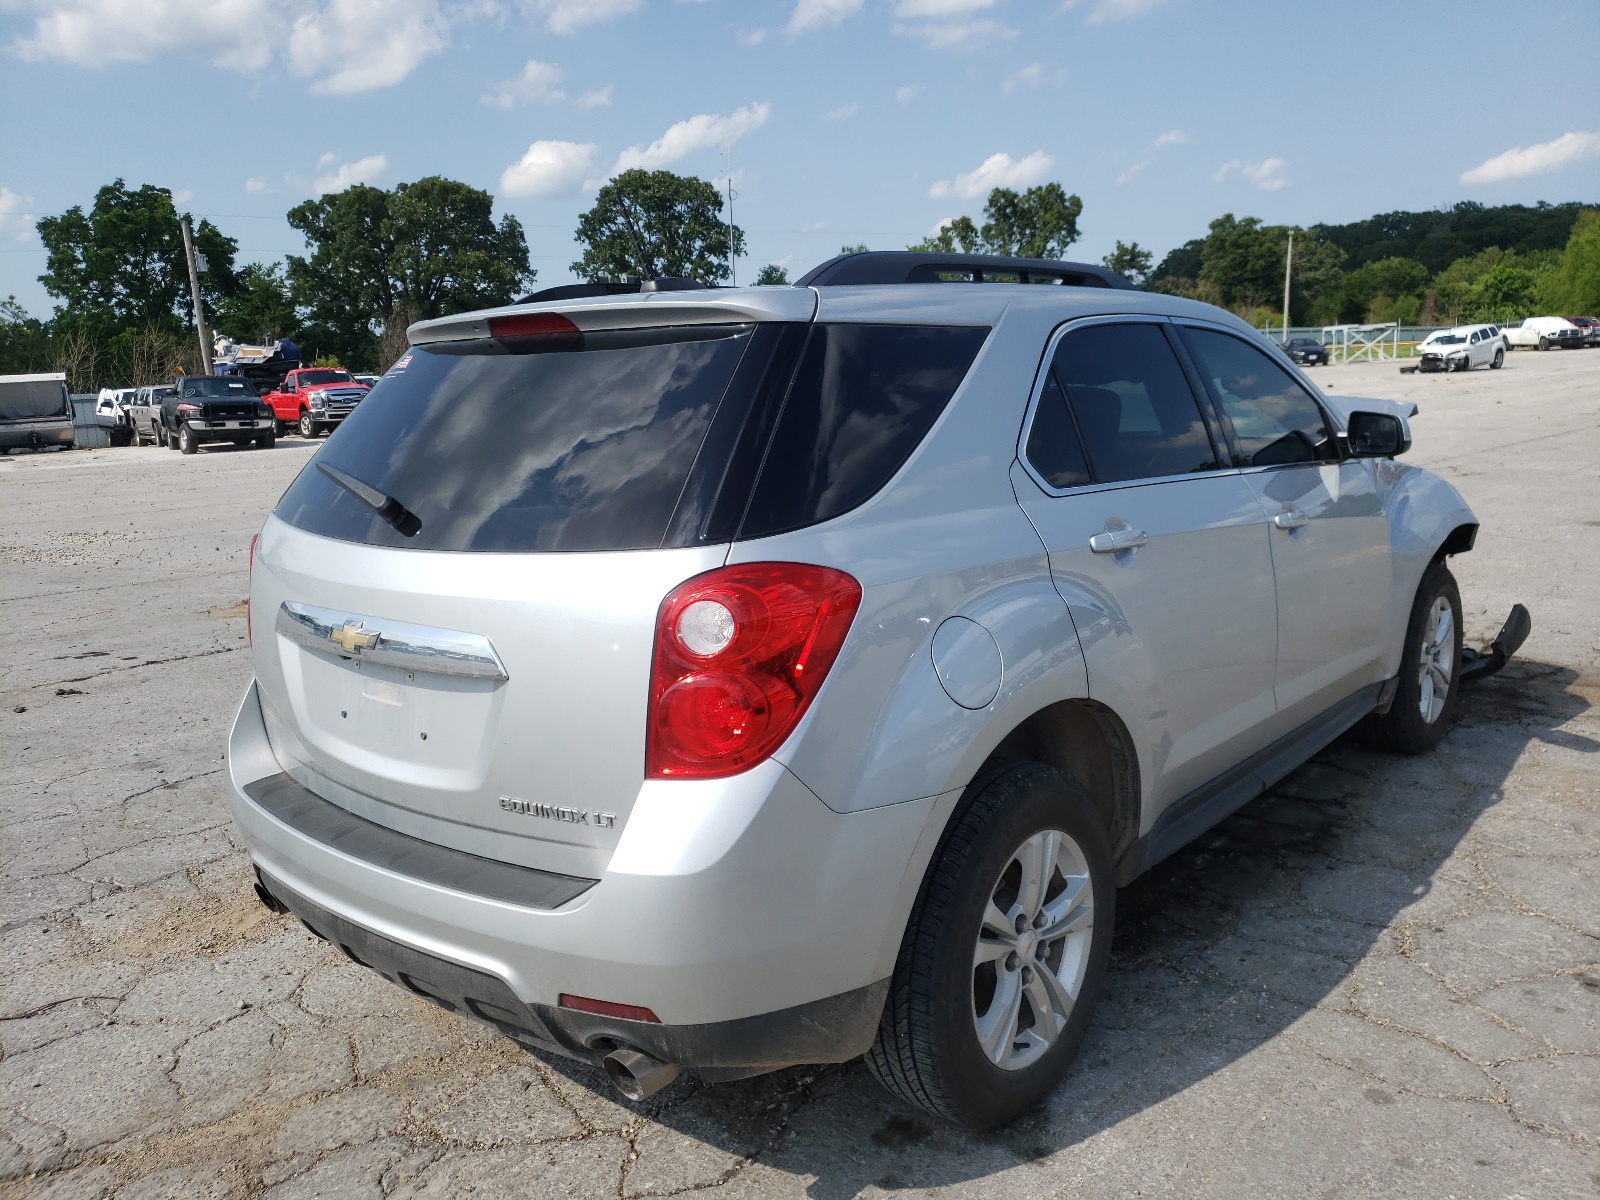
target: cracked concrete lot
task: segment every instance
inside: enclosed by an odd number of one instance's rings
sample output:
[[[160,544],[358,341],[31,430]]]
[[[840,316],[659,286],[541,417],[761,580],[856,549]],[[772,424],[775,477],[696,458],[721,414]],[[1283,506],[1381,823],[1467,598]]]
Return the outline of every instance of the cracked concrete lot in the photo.
[[[1502,372],[1402,378],[1390,363],[1318,370],[1328,391],[1417,399],[1414,460],[1454,480],[1484,522],[1476,552],[1456,559],[1470,640],[1483,644],[1516,600],[1528,604],[1536,627],[1517,664],[1468,696],[1460,722],[1433,756],[1403,761],[1346,739],[1123,893],[1109,989],[1076,1067],[1046,1106],[998,1134],[970,1136],[895,1106],[854,1062],[709,1087],[686,1077],[643,1106],[623,1102],[594,1070],[537,1057],[391,986],[259,905],[224,802],[223,733],[250,674],[243,607],[248,539],[311,449],[295,438],[267,450],[211,449],[194,458],[145,447],[0,460],[0,595],[0,732],[0,1195],[67,1197],[633,1197],[705,1192],[728,1197],[981,1196],[1272,1196],[1561,1197],[1600,1195],[1600,352],[1514,353]]]

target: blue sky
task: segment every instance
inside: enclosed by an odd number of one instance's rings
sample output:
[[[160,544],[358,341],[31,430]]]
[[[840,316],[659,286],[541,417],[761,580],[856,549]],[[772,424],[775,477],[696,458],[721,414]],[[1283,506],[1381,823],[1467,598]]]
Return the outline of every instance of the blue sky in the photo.
[[[438,173],[487,189],[523,222],[542,285],[568,281],[576,218],[611,171],[637,162],[721,180],[731,144],[738,220],[748,237],[741,280],[769,261],[798,273],[850,243],[901,249],[948,216],[978,212],[989,187],[1057,180],[1085,201],[1076,257],[1098,260],[1120,238],[1164,254],[1225,211],[1303,225],[1457,202],[1600,201],[1600,18],[1592,3],[1527,9],[1498,3],[1293,5],[1189,0],[159,0],[3,0],[0,19],[0,291],[45,316],[51,302],[35,279],[45,263],[29,214],[59,213],[116,177],[163,185],[239,241],[242,262],[305,251],[281,214],[306,197],[356,179],[386,186]]]

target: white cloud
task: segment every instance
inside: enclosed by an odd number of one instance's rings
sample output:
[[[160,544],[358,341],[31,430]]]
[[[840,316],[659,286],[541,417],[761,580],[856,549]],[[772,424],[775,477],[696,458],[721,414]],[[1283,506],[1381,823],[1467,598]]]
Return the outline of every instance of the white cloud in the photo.
[[[729,145],[762,126],[770,114],[770,103],[762,102],[741,107],[726,117],[713,114],[701,114],[676,123],[648,147],[636,145],[622,152],[612,170],[612,175],[636,167],[658,169],[671,165],[696,152]]]
[[[598,148],[595,144],[555,140],[541,140],[532,142],[521,159],[506,168],[500,177],[500,194],[509,197],[540,197],[577,192],[592,173]]]
[[[1286,161],[1279,157],[1270,157],[1262,161],[1253,163],[1235,159],[1224,164],[1211,178],[1213,182],[1221,183],[1236,172],[1241,174],[1252,184],[1264,191],[1275,191],[1287,186],[1290,182],[1284,175]]]
[[[1086,19],[1087,24],[1096,25],[1136,18],[1144,15],[1156,8],[1163,0],[1099,0],[1090,11]]]
[[[486,106],[507,109],[533,103],[557,104],[568,103],[580,108],[590,108],[609,104],[613,88],[609,85],[572,98],[557,86],[562,78],[562,70],[557,66],[529,59],[520,75],[495,83],[479,100]]]
[[[392,86],[407,77],[422,60],[446,48],[450,23],[437,0],[331,0],[326,6],[296,18],[286,51],[290,70],[310,80],[309,91],[324,94],[350,94]]]
[[[1515,147],[1491,158],[1460,175],[1460,183],[1467,185],[1493,184],[1555,171],[1577,162],[1600,155],[1600,132],[1571,131],[1552,141],[1524,147]]]
[[[833,120],[848,120],[859,113],[859,103],[851,102],[828,111],[826,115]]]
[[[1037,90],[1043,82],[1044,70],[1042,63],[1036,62],[1017,71],[1004,82],[1003,89],[1006,94],[1010,94],[1024,87],[1033,90]]]
[[[264,194],[269,190],[267,180],[262,177],[252,177],[245,180],[245,189],[248,193],[253,195]]]
[[[1131,165],[1118,174],[1115,180],[1116,185],[1121,185],[1130,181],[1151,165],[1152,160],[1147,158]]]
[[[997,187],[1016,188],[1031,186],[1041,181],[1055,163],[1053,157],[1041,151],[1036,151],[1019,160],[1013,160],[1009,154],[1002,152],[991,155],[972,172],[958,174],[953,182],[939,180],[929,190],[929,197],[938,198],[952,195],[969,198],[982,195]]]
[[[32,35],[19,38],[12,46],[20,56],[31,59],[59,59],[81,66],[100,67],[119,62],[139,62],[163,55],[196,52],[217,65],[255,70],[265,66],[288,33],[288,14],[270,0],[166,0],[148,5],[126,0],[34,0],[30,4],[6,3],[6,11],[35,9]]]
[[[964,17],[993,7],[998,0],[899,0],[894,9],[894,16],[905,19],[947,19]]]
[[[319,157],[317,165],[319,168],[324,167],[336,161],[337,157],[336,153],[329,151],[324,153]]]
[[[952,216],[942,218],[937,222],[926,232],[925,237],[930,239],[937,237],[943,232],[945,228],[952,224],[956,218]]]
[[[172,194],[172,199],[175,204],[181,204],[186,202],[193,198],[193,194],[192,190],[186,189],[179,189]]]
[[[522,6],[530,16],[541,20],[548,30],[559,35],[569,35],[585,25],[597,23],[634,12],[643,6],[645,0],[522,0]]]
[[[958,48],[994,39],[1009,39],[1017,36],[1017,31],[988,18],[965,21],[931,22],[915,25],[894,25],[891,30],[895,35],[921,38],[931,50]]]
[[[864,0],[798,0],[786,26],[786,31],[793,35],[836,26],[860,12],[864,5]]]
[[[314,181],[313,188],[316,195],[338,192],[358,183],[373,183],[387,172],[389,165],[386,155],[378,154],[364,157],[353,162],[342,164],[333,171],[321,175]]]
[[[32,195],[18,193],[0,185],[0,238],[25,241],[31,239],[35,232],[33,213],[34,199]]]
[[[1154,148],[1160,149],[1170,145],[1184,144],[1188,142],[1188,136],[1183,130],[1174,129],[1160,134],[1153,144]]]
[[[896,89],[895,94],[896,101],[906,107],[916,98],[921,88],[917,85],[906,85]]]

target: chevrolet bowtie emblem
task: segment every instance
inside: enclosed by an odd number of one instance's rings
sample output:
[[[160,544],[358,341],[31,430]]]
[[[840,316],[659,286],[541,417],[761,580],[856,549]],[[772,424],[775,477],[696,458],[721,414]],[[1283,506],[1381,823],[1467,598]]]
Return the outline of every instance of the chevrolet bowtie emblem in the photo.
[[[328,635],[329,639],[348,653],[352,653],[375,646],[379,639],[379,633],[364,631],[364,622],[346,621],[341,627],[331,630]]]

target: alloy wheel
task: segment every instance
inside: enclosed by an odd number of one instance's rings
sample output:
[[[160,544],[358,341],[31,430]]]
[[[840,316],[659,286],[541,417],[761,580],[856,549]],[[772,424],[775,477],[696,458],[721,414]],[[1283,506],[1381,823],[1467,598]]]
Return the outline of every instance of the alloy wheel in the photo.
[[[1048,1052],[1066,1026],[1087,971],[1094,924],[1093,886],[1084,852],[1067,833],[1050,828],[1033,834],[1012,852],[990,892],[973,954],[972,1016],[981,1051],[992,1064],[1007,1071],[1023,1070]]]
[[[1424,722],[1430,725],[1437,721],[1448,699],[1454,666],[1455,646],[1454,612],[1446,596],[1437,596],[1429,610],[1419,656],[1419,712]]]

